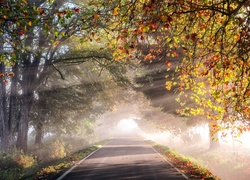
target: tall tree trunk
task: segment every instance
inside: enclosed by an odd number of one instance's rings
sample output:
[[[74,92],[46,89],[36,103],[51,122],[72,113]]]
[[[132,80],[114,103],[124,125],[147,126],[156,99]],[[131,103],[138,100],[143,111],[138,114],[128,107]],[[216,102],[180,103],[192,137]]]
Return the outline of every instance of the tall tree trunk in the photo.
[[[32,106],[33,99],[33,95],[34,89],[32,88],[32,84],[34,79],[34,75],[36,78],[36,72],[33,72],[33,66],[32,68],[30,64],[31,62],[31,57],[30,57],[26,59],[25,56],[27,55],[25,55],[21,58],[24,59],[24,66],[22,74],[23,74],[21,84],[22,92],[21,96],[20,118],[18,129],[17,143],[16,144],[17,148],[23,150],[25,153],[28,149],[28,140],[29,120],[29,116],[30,110]]]
[[[22,96],[21,108],[20,115],[21,113],[19,124],[18,130],[17,143],[17,148],[23,150],[25,153],[28,149],[28,139],[29,121],[29,114],[33,98],[33,94],[31,91],[30,93],[24,94]]]
[[[4,146],[6,145],[4,145],[6,137],[5,136],[5,112],[4,103],[5,99],[4,97],[5,95],[3,91],[4,86],[2,82],[0,82],[0,144],[1,142],[0,147],[0,149],[4,150]]]
[[[40,146],[42,144],[43,134],[43,126],[42,122],[38,122],[38,123],[35,128],[36,134],[35,141],[35,145]]]
[[[17,119],[18,110],[17,107],[17,96],[18,98],[17,89],[17,64],[12,67],[12,72],[14,73],[14,77],[12,77],[11,81],[11,85],[9,103],[9,115],[8,113],[9,129],[10,134],[9,137],[10,141],[10,145],[13,145],[13,134],[15,133],[14,131],[15,127],[14,129]]]
[[[3,151],[7,151],[9,149],[10,145],[10,129],[8,120],[7,115],[7,103],[6,90],[6,86],[3,81],[3,79],[0,79],[1,83],[0,81],[0,125],[1,147]],[[5,65],[6,64],[2,63],[0,65],[0,73],[4,73],[5,71]]]

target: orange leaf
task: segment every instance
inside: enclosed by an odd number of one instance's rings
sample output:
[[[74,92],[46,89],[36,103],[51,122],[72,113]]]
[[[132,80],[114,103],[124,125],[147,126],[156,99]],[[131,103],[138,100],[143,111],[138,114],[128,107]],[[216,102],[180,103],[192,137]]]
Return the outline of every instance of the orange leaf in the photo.
[[[93,17],[94,19],[98,19],[100,15],[98,14],[94,14]]]
[[[117,8],[114,8],[113,13],[113,15],[118,15],[118,11],[121,9],[119,7],[115,7]]]
[[[173,64],[167,60],[166,59],[165,64],[169,67]]]
[[[205,71],[200,74],[204,76],[208,74],[208,71]]]
[[[45,12],[45,10],[41,9],[40,11],[40,15],[44,14]]]

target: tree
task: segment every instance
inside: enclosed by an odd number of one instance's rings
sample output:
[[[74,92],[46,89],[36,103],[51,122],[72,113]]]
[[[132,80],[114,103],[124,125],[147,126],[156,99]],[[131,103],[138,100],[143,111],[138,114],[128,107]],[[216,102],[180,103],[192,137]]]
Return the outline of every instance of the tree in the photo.
[[[63,42],[74,36],[81,37],[79,42],[101,42],[102,40],[99,36],[104,34],[110,41],[104,48],[110,52],[111,56],[105,62],[105,57],[96,57],[94,51],[89,59],[101,58],[101,64],[109,66],[114,62],[125,63],[130,62],[141,63],[141,46],[147,44],[155,44],[157,48],[145,55],[145,60],[157,58],[156,54],[165,54],[165,65],[170,66],[169,57],[182,56],[176,69],[178,77],[165,83],[168,89],[173,85],[178,85],[181,92],[186,90],[190,91],[190,97],[197,105],[184,110],[184,114],[203,114],[211,120],[215,132],[220,129],[220,125],[224,124],[228,127],[237,120],[243,123],[237,130],[236,135],[248,129],[244,125],[249,123],[249,97],[250,93],[249,72],[249,23],[250,5],[247,0],[237,1],[199,1],[195,2],[188,0],[179,1],[149,0],[119,0],[111,1],[107,0],[97,1],[91,1],[83,6],[72,1],[35,1],[18,0],[16,1],[0,1],[1,8],[0,13],[1,39],[4,43],[0,51],[1,65],[1,76],[3,80],[1,92],[3,103],[0,122],[2,147],[8,148],[10,144],[4,144],[8,138],[6,130],[13,125],[12,118],[17,119],[16,124],[18,125],[17,148],[27,149],[27,137],[29,118],[29,114],[34,97],[34,93],[39,84],[44,80],[48,67],[52,65],[60,74],[60,70],[55,65],[60,62],[68,63],[83,62],[86,57],[63,58],[69,46],[63,46]],[[15,74],[14,79],[10,78]]]
[[[185,104],[186,108],[181,112],[186,115],[205,115],[213,126],[212,132],[214,133],[223,128],[236,127],[232,133],[237,136],[243,132],[249,129],[249,109],[250,105],[249,97],[250,93],[249,58],[249,22],[250,6],[249,1],[245,0],[239,1],[191,1],[187,0],[181,1],[145,0],[137,0],[133,1],[112,1],[112,6],[117,8],[114,13],[117,14],[115,20],[119,22],[115,28],[121,32],[117,37],[119,46],[117,56],[118,60],[121,56],[121,51],[127,58],[138,57],[138,51],[134,51],[134,49],[140,50],[141,44],[158,44],[157,48],[153,51],[159,54],[165,52],[165,61],[167,66],[170,65],[169,57],[182,56],[176,69],[177,73],[177,78],[166,82],[167,89],[171,89],[171,86],[177,85],[180,92],[189,91],[188,95],[196,105],[189,107]],[[145,57],[145,61],[149,56],[151,61],[158,61],[157,56],[150,52]],[[237,121],[243,123],[239,126],[232,126]],[[152,38],[152,34],[155,34],[154,38]]]
[[[35,104],[32,110],[32,118],[31,122],[35,128],[36,135],[35,142],[38,146],[42,143],[43,135],[47,133],[51,133],[59,136],[63,134],[72,135],[78,135],[85,136],[91,135],[93,130],[95,119],[108,110],[116,103],[114,96],[115,92],[113,90],[117,85],[111,78],[108,71],[104,71],[100,77],[100,70],[94,70],[94,68],[98,68],[93,62],[87,62],[83,64],[78,64],[61,67],[60,69],[62,73],[67,75],[65,80],[60,79],[59,75],[55,72],[48,77],[46,84],[38,89],[38,99],[36,99]]]
[[[15,143],[7,141],[10,139],[16,140],[16,147],[26,151],[27,149],[27,140],[30,118],[30,114],[36,91],[39,86],[45,79],[49,73],[48,69],[51,65],[60,74],[60,70],[55,65],[59,63],[77,63],[92,59],[104,62],[106,57],[108,61],[111,57],[102,56],[98,53],[93,52],[86,57],[85,54],[72,58],[63,58],[68,51],[68,46],[62,43],[74,36],[80,37],[79,42],[94,41],[99,41],[97,28],[105,29],[107,20],[104,13],[101,17],[99,10],[95,5],[83,6],[70,1],[45,1],[47,0],[35,1],[18,0],[16,1],[0,1],[1,10],[0,11],[0,23],[1,29],[0,33],[2,42],[3,42],[0,54],[1,62],[1,70],[0,75],[2,79],[1,84],[1,98],[3,105],[0,112],[1,114],[0,124],[1,132],[1,146],[3,150],[7,150]],[[13,138],[10,138],[10,131]]]

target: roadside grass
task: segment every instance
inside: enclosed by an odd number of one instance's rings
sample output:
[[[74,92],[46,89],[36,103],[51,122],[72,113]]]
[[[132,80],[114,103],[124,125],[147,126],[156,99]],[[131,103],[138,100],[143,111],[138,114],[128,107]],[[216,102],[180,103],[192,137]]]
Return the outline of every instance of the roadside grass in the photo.
[[[88,147],[78,151],[69,155],[64,158],[58,160],[52,163],[51,164],[51,165],[41,168],[39,171],[34,174],[29,176],[30,177],[24,177],[20,179],[25,180],[30,180],[47,179],[45,180],[55,179],[59,177],[65,170],[76,164],[77,164],[78,161],[84,158],[94,151],[100,148],[102,146],[100,145],[93,145],[95,146]]]
[[[66,170],[77,163],[78,161],[84,158],[94,151],[100,148],[104,144],[109,140],[106,140],[96,143],[98,145],[93,145],[82,149],[77,151],[78,152],[69,153],[65,156],[60,158],[53,159],[50,161],[43,162],[38,160],[36,156],[32,154],[25,154],[20,151],[16,151],[5,153],[0,154],[0,179],[7,180],[41,180],[39,179],[46,180],[55,179],[58,177]]]
[[[155,149],[165,158],[177,168],[179,169],[181,173],[185,174],[189,179],[196,180],[200,179],[201,180],[221,180],[220,178],[215,175],[207,169],[201,166],[198,161],[191,157],[183,155],[174,150],[172,150],[166,146],[158,144],[152,141],[148,140],[147,141],[148,143],[152,145],[154,149]]]

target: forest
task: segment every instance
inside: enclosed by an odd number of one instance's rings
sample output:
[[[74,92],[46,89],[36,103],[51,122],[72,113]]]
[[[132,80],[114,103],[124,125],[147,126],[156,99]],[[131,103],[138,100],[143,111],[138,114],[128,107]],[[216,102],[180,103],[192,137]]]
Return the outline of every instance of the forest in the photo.
[[[219,146],[218,138],[230,136],[233,140],[250,131],[250,0],[120,0],[0,0],[0,151],[4,153],[12,151],[21,151],[24,155],[33,150],[44,146],[49,138],[53,137],[57,139],[54,143],[60,143],[61,138],[77,137],[89,143],[96,140],[95,129],[100,119],[106,117],[100,124],[107,129],[111,128],[110,124],[118,123],[112,118],[120,119],[123,114],[139,117],[137,123],[142,130],[150,131],[154,129],[171,132],[176,136],[182,136],[187,143],[191,143],[189,135],[183,133],[186,127],[195,127],[202,124],[207,124],[210,138],[208,149],[214,149]],[[120,113],[109,119],[104,115],[116,111]],[[122,106],[135,108],[122,111]]]

